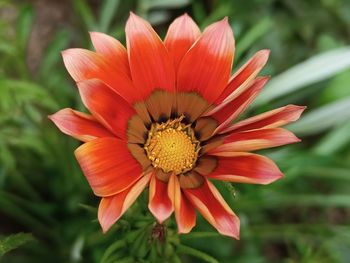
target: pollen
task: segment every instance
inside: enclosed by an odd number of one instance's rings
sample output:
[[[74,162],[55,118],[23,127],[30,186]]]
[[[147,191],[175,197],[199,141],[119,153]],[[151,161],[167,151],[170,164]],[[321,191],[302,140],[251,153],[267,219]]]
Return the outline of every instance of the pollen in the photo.
[[[148,134],[148,138],[145,144],[144,148],[151,163],[152,163],[153,167],[162,169],[165,173],[172,172],[176,174],[182,174],[192,169],[196,162],[200,148],[200,143],[195,137],[193,129],[189,126],[181,122],[185,116],[182,116],[162,123],[153,123]]]

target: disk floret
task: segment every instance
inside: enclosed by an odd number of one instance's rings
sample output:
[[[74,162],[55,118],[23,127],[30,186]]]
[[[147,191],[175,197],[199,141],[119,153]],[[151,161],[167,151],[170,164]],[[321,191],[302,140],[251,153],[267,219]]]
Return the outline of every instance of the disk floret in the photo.
[[[172,172],[179,174],[184,173],[192,169],[194,166],[198,157],[198,153],[200,149],[200,142],[197,140],[191,127],[181,122],[185,118],[182,116],[175,119],[171,119],[162,123],[153,123],[149,132],[147,140],[144,147],[148,157],[154,167],[162,169],[165,173]]]

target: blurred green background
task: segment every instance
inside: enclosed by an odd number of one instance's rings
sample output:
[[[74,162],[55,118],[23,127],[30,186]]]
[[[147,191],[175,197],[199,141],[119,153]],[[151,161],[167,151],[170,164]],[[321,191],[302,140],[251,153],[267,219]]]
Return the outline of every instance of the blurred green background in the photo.
[[[137,0],[129,1],[107,0],[60,0],[12,1],[0,0],[0,262],[237,262],[242,263],[291,262],[349,262],[350,250],[350,46],[350,0],[246,0],[207,1],[191,0]],[[272,79],[264,91],[246,114],[247,116],[290,103],[309,106],[300,122],[288,126],[304,141],[299,144],[263,152],[278,163],[286,177],[270,186],[217,184],[227,201],[241,219],[241,241],[235,241],[220,235],[198,215],[197,225],[191,234],[178,236],[173,218],[166,225],[166,241],[160,242],[156,232],[152,231],[154,220],[147,210],[147,192],[107,234],[103,236],[96,218],[98,199],[94,197],[72,153],[80,143],[60,133],[46,116],[64,107],[83,109],[74,84],[63,66],[60,51],[70,47],[91,48],[88,31],[106,32],[125,42],[124,26],[130,10],[148,19],[163,38],[170,21],[187,11],[202,28],[227,15],[234,30],[236,41],[235,70],[259,49],[272,49],[271,57],[263,73],[271,75]]]

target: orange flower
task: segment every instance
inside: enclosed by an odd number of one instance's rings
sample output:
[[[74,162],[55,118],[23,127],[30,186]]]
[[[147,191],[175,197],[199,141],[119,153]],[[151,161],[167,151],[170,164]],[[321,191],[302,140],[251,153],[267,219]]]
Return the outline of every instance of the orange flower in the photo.
[[[234,51],[234,40],[232,31],[226,18],[207,27],[202,33],[192,19],[186,14],[176,19],[170,26],[164,41],[160,39],[149,23],[132,13],[126,25],[126,35],[127,49],[116,39],[101,33],[91,32],[91,40],[97,52],[80,49],[70,49],[63,52],[65,66],[77,84],[83,102],[92,115],[68,109],[61,110],[50,117],[62,132],[84,142],[74,153],[94,193],[101,198],[97,217],[105,233],[133,203],[145,188],[149,185],[149,209],[160,223],[168,219],[174,210],[179,233],[188,233],[195,225],[195,208],[223,235],[239,238],[239,220],[209,179],[222,180],[238,183],[268,184],[282,177],[282,173],[271,160],[252,151],[294,143],[300,141],[292,133],[279,127],[298,119],[305,107],[289,105],[240,121],[232,123],[250,104],[268,81],[268,77],[256,77],[267,61],[269,50],[263,50],[258,52],[230,78]]]

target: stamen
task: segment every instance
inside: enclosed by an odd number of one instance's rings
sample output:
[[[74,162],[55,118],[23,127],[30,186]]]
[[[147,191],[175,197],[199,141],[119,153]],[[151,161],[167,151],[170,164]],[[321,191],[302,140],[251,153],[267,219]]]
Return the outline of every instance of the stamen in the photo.
[[[171,119],[166,122],[160,124],[158,123],[153,123],[151,128],[148,134],[148,138],[145,144],[144,148],[150,161],[155,168],[161,168],[165,173],[172,172],[176,174],[180,174],[191,170],[194,166],[198,157],[198,153],[200,149],[200,142],[196,139],[193,131],[190,125],[186,125],[180,122],[184,119],[184,115],[175,119]]]

